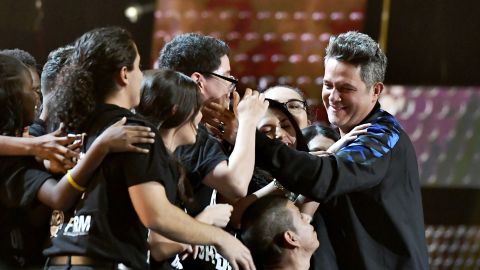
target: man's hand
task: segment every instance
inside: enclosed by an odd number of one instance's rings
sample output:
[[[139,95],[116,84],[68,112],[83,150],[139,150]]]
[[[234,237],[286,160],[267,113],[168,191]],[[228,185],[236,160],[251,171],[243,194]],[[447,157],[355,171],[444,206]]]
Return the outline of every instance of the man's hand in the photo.
[[[370,122],[365,124],[362,124],[355,127],[349,132],[343,136],[336,142],[327,149],[327,152],[331,153],[335,153],[337,151],[346,144],[354,140],[359,136],[357,135],[366,134],[367,132],[367,128],[371,126]]]
[[[195,217],[198,221],[219,227],[223,228],[227,225],[230,220],[231,215],[233,210],[232,206],[228,204],[217,204],[208,206],[199,214]]]
[[[202,119],[206,124],[209,130],[215,135],[219,138],[224,139],[230,143],[234,145],[238,129],[238,122],[237,115],[238,105],[240,101],[240,97],[237,91],[233,91],[233,112],[221,105],[212,101],[206,104],[205,105],[202,110],[203,117]]]

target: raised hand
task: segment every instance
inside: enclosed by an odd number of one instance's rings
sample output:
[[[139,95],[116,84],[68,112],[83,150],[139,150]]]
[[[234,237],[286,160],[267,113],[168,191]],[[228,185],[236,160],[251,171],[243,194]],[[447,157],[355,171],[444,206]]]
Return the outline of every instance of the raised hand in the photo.
[[[224,228],[229,223],[233,208],[230,204],[217,204],[208,206],[199,214],[195,217],[198,221],[219,227]]]
[[[238,116],[239,122],[244,121],[253,121],[255,125],[265,113],[268,108],[269,103],[265,99],[264,94],[260,94],[256,91],[250,90],[252,89],[247,88],[244,95],[242,99],[238,105]]]

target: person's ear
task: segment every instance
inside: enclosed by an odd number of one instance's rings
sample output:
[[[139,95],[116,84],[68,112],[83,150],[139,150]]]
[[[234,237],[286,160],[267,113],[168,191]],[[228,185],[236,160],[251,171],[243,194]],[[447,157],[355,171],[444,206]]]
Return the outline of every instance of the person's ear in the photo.
[[[379,98],[379,97],[382,92],[384,88],[384,84],[380,82],[378,82],[374,84],[373,89],[373,94],[372,98],[373,96],[375,103]]]
[[[300,245],[298,235],[292,231],[288,230],[283,233],[283,238],[285,242],[285,244],[289,247],[299,247]]]
[[[120,86],[124,86],[128,85],[128,70],[126,66],[125,66],[123,67],[122,67],[117,75],[117,82]]]
[[[176,104],[172,107],[171,112],[171,116],[175,115],[178,109],[178,104]]]
[[[190,77],[196,82],[202,94],[205,95],[205,82],[206,84],[205,78],[202,74],[198,72],[194,72]]]

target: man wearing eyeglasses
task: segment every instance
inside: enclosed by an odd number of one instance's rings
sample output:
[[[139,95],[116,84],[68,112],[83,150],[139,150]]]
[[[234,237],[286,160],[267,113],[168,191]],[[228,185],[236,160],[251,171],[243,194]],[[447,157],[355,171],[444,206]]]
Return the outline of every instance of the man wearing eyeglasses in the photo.
[[[187,207],[187,212],[194,217],[208,206],[213,204],[207,210],[214,208],[216,203],[216,192],[220,193],[225,200],[232,203],[245,196],[252,176],[254,167],[255,137],[256,125],[260,117],[263,116],[268,107],[268,102],[264,102],[263,94],[247,89],[242,101],[235,90],[238,82],[231,74],[229,56],[229,47],[222,41],[212,37],[194,33],[188,33],[177,36],[165,45],[161,51],[158,61],[159,67],[172,69],[184,73],[196,81],[203,96],[204,104],[214,103],[229,114],[203,112],[209,116],[202,119],[203,124],[199,127],[196,145],[179,147],[175,153],[187,171],[187,175],[194,188],[195,205]],[[228,262],[217,253],[214,247],[200,247],[206,256],[198,256],[196,260],[190,259],[182,262],[184,269],[227,269]],[[231,153],[224,148],[220,140],[212,134],[222,138],[234,134],[239,134],[236,143]],[[229,221],[231,209],[227,212],[218,210],[212,215],[224,215]],[[229,104],[232,97],[234,113],[229,111]],[[216,219],[225,219],[224,216]],[[209,128],[208,132],[205,126]]]

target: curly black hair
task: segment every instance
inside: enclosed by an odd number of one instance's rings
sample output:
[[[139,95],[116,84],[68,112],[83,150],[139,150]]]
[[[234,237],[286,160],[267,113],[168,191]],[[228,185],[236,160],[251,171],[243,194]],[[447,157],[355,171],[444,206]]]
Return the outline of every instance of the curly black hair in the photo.
[[[76,132],[80,132],[85,129],[84,125],[95,109],[96,103],[102,103],[107,95],[116,89],[116,84],[114,80],[114,75],[124,67],[132,71],[137,52],[135,44],[129,32],[124,29],[117,27],[106,27],[92,30],[84,34],[76,40],[73,51],[68,61],[68,65],[60,73],[57,88],[54,92],[52,103],[52,111],[49,115],[49,129],[53,129],[61,122],[65,123],[67,131]]]
[[[11,56],[17,59],[22,62],[22,63],[28,67],[35,68],[33,69],[38,70],[37,62],[35,58],[28,52],[17,48],[13,49],[8,49],[2,50],[1,49],[0,54]]]
[[[230,50],[226,43],[216,38],[195,33],[185,33],[177,36],[165,45],[161,50],[158,62],[160,68],[166,68],[181,72],[189,77],[195,72],[214,72],[221,64],[220,58],[229,54]]]
[[[41,87],[43,96],[50,94],[54,89],[56,82],[57,77],[60,73],[62,69],[67,63],[67,61],[74,50],[74,47],[71,45],[66,45],[68,46],[58,48],[50,52],[48,56],[47,60],[43,67],[41,75]]]

